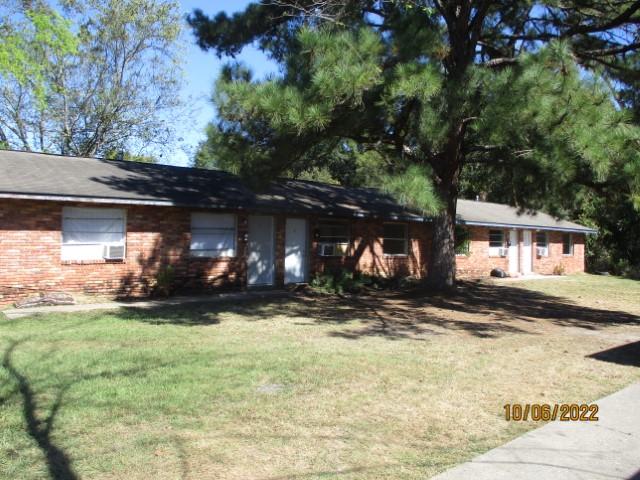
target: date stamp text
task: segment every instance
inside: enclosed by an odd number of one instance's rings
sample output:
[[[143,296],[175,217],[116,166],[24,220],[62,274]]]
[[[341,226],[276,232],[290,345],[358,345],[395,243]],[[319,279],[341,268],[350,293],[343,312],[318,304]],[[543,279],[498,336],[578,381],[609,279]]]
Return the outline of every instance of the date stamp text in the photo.
[[[504,411],[506,421],[575,421],[598,421],[597,415],[599,408],[597,404],[504,404]]]

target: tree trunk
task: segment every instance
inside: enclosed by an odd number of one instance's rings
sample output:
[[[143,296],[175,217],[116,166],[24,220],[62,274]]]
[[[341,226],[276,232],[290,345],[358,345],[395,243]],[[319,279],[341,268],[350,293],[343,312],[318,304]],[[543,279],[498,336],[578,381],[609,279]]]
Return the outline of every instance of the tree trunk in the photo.
[[[455,227],[457,194],[456,189],[449,186],[449,188],[442,188],[440,192],[440,198],[445,203],[443,211],[433,219],[432,228],[432,234],[431,253],[428,265],[428,283],[431,288],[437,290],[446,290],[455,288],[456,267],[455,246]]]

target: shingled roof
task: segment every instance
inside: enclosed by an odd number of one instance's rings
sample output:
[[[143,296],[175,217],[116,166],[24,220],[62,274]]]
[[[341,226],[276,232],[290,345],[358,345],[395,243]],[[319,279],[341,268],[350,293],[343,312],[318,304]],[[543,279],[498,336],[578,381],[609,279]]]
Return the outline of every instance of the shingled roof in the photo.
[[[123,161],[64,156],[39,153],[0,150],[0,198],[16,198],[126,204],[245,210],[260,213],[314,214],[329,216],[376,218],[415,221],[428,221],[429,219],[400,205],[389,195],[372,188],[350,188],[310,181],[283,179],[272,182],[264,192],[254,192],[243,183],[239,177],[222,171]],[[588,232],[592,230],[572,222],[557,220],[546,214],[519,214],[515,208],[506,205],[458,200],[459,222],[474,225],[487,225],[544,228],[567,231]]]

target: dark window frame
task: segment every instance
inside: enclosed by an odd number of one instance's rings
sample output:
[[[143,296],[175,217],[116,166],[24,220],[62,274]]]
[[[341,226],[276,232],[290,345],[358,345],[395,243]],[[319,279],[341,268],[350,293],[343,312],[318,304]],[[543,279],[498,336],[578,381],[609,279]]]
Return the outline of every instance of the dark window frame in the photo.
[[[334,219],[323,219],[318,221],[317,228],[318,255],[322,257],[346,257],[351,256],[351,223],[347,221],[343,221]],[[328,225],[335,226],[337,225],[346,227],[346,235],[328,235],[322,236],[321,232],[322,228],[322,225]],[[326,254],[324,253],[326,246],[330,246],[333,245],[333,252]],[[347,241],[337,241],[343,239]]]
[[[383,233],[382,237],[383,253],[384,256],[393,257],[400,257],[407,256],[409,251],[409,241],[408,224],[400,222],[383,222]],[[403,226],[404,238],[397,237],[393,237],[387,236],[384,230],[387,225],[399,226]],[[385,245],[387,240],[398,242],[402,241],[403,249],[403,253],[387,253],[385,250]]]
[[[570,233],[564,233],[562,239],[562,255],[567,257],[575,255],[574,254],[574,242],[573,235]],[[568,246],[568,252],[567,252],[566,248],[564,248]],[[568,238],[568,242],[566,241]]]

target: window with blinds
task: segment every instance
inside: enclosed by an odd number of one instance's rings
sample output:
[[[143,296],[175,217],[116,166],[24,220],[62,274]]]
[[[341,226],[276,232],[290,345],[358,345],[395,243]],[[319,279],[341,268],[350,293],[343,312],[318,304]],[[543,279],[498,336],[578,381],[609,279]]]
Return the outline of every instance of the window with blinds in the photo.
[[[236,220],[235,215],[231,214],[197,213],[192,213],[191,218],[191,240],[190,251],[192,256],[215,258],[222,257],[231,257],[235,256],[236,246]]]
[[[116,251],[118,258],[124,258],[124,253],[126,230],[125,210],[121,209],[99,208],[65,207],[63,211],[62,226],[62,245],[61,256],[62,260],[95,260],[114,257]]]

